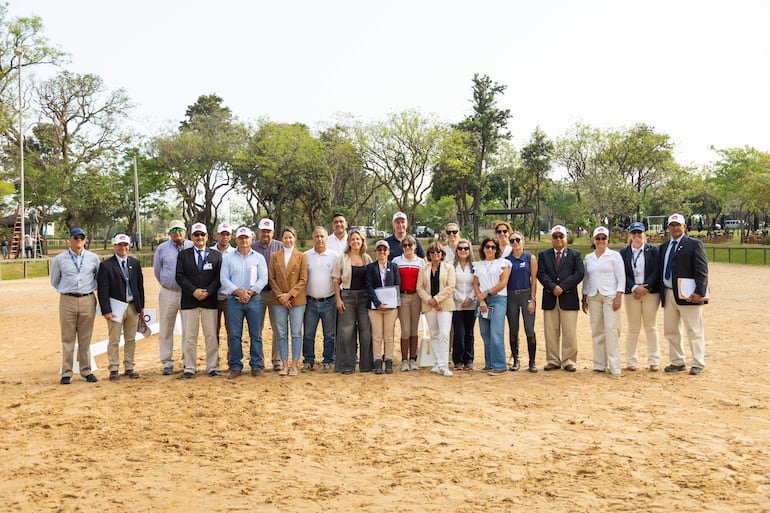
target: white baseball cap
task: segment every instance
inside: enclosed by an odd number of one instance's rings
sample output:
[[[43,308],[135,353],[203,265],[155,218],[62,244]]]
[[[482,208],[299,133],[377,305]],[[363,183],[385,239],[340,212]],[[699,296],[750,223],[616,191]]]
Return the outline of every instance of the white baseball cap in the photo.
[[[258,229],[263,230],[274,230],[274,223],[271,219],[267,218],[263,218],[259,221],[258,228]]]
[[[676,213],[669,216],[667,223],[668,224],[673,223],[671,222],[678,223],[684,225],[686,224],[684,216],[680,214]]]
[[[219,225],[217,229],[217,233],[221,233],[225,232],[232,233],[232,228],[230,224],[226,222],[224,222]]]
[[[562,225],[555,225],[551,230],[551,234],[557,233],[561,233],[566,235],[568,231],[567,228]]]
[[[253,238],[253,233],[248,227],[242,226],[237,229],[235,234],[236,238],[236,239],[241,236],[247,236],[251,238]]]
[[[207,229],[205,224],[201,223],[196,223],[192,225],[190,232],[192,233],[201,232],[205,234],[207,234]]]
[[[392,218],[392,222],[394,222],[398,219],[402,219],[407,220],[407,215],[404,213],[399,211],[394,214]]]
[[[608,237],[609,239],[609,231],[606,227],[602,226],[599,226],[593,231],[592,238],[595,238],[597,235],[602,234]]]
[[[116,234],[113,239],[113,245],[115,245],[123,243],[128,244],[130,245],[131,241],[129,236],[125,234]]]

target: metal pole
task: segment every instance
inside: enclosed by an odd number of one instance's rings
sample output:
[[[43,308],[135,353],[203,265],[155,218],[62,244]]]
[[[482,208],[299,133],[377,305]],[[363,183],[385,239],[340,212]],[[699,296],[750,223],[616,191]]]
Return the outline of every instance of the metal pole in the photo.
[[[25,210],[24,161],[23,136],[23,101],[22,78],[22,66],[24,51],[23,47],[18,47],[14,50],[19,59],[18,68],[19,90],[19,141],[20,163],[20,191],[21,213],[21,224],[20,245],[23,249],[25,258],[26,258],[25,225]],[[27,278],[27,269],[24,265],[24,278]]]
[[[133,158],[133,162],[135,197],[135,205],[136,227],[136,247],[137,251],[141,250],[141,226],[139,206],[139,188],[138,181],[137,162],[137,158],[135,154]]]

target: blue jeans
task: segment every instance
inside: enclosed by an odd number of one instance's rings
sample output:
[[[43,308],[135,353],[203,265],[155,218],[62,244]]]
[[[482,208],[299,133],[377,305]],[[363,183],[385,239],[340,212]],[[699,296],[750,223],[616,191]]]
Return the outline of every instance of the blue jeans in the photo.
[[[289,308],[279,305],[270,305],[270,314],[275,316],[276,324],[278,331],[278,341],[280,356],[282,361],[288,360],[289,352],[288,338],[290,327],[291,333],[291,350],[292,360],[297,361],[299,360],[302,347],[302,330],[304,314],[306,305],[296,306]]]
[[[309,299],[305,309],[304,320],[303,355],[304,359],[303,363],[315,364],[315,336],[318,324],[320,319],[322,324],[323,336],[323,364],[330,364],[334,362],[335,356],[336,326],[337,313],[335,295],[324,301],[317,301],[313,299]]]
[[[252,370],[264,368],[261,331],[262,315],[260,296],[255,294],[248,303],[243,304],[239,302],[236,296],[230,295],[227,300],[227,314],[230,326],[229,347],[229,366],[231,370],[239,371],[243,369],[242,357],[243,359],[242,337],[244,317],[247,320],[250,340],[250,357],[249,364]]]
[[[505,335],[505,321],[507,309],[507,296],[494,295],[486,297],[486,304],[493,309],[491,315],[486,319],[479,317],[479,326],[484,345],[485,359],[485,366],[497,371],[502,371],[506,370],[505,345],[504,341]]]

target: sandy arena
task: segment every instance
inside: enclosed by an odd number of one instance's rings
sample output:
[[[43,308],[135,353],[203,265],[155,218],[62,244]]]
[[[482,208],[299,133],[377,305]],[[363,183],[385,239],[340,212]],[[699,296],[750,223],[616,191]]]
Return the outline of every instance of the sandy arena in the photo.
[[[74,378],[72,386],[59,386],[60,351],[57,294],[45,278],[0,283],[0,511],[32,512],[255,512],[388,511],[411,512],[547,511],[566,512],[625,511],[770,512],[770,411],[770,362],[768,317],[770,268],[710,264],[712,303],[704,308],[708,367],[702,376],[647,372],[643,341],[639,346],[642,370],[616,378],[591,372],[591,348],[588,317],[580,313],[578,372],[517,372],[494,378],[479,370],[444,379],[427,371],[345,375],[308,372],[292,379],[270,372],[263,378],[242,377],[233,381],[199,373],[194,380],[182,381],[178,336],[175,350],[176,374],[161,376],[156,335],[138,343],[136,368],[142,379],[108,382],[106,354],[97,357],[99,383],[89,384]],[[145,269],[148,308],[156,308],[158,287],[150,269]],[[538,367],[545,365],[542,314],[537,309]],[[106,339],[106,320],[97,317],[94,341]],[[483,345],[477,336],[476,367],[483,367]],[[662,339],[662,364],[668,364],[668,346]],[[202,339],[199,343],[199,370],[203,368]],[[224,345],[219,369],[226,370]],[[657,320],[662,335],[662,309]],[[272,336],[266,322],[265,341]]]

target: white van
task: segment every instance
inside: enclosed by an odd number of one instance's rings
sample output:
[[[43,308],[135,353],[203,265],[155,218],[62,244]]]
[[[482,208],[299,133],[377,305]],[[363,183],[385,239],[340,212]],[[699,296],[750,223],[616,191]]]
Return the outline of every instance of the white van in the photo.
[[[737,220],[733,219],[735,220],[727,220],[726,219],[724,228],[728,230],[736,230],[740,229],[743,224],[744,224],[742,220]]]

